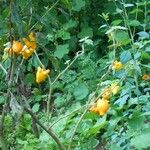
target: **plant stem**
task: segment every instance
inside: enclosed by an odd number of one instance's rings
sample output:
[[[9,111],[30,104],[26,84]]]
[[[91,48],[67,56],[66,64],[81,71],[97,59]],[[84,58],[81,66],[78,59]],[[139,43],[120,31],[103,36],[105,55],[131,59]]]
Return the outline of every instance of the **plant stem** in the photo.
[[[66,72],[72,65],[77,59],[79,57],[84,53],[84,43],[82,46],[82,51],[78,51],[76,54],[75,58],[71,61],[71,63],[67,65],[67,66],[63,71],[59,73],[53,82],[52,83],[49,76],[49,82],[50,86],[48,98],[47,103],[47,115],[49,118],[50,112],[50,103],[52,91],[52,85]]]
[[[51,11],[59,2],[61,0],[57,0],[45,13],[39,20],[40,20],[45,17],[47,13]],[[38,20],[30,29],[31,32],[35,26],[40,22]]]
[[[0,139],[2,146],[2,150],[8,150],[8,147],[6,139],[5,141],[4,132],[4,125],[6,113],[6,109],[9,103],[10,99],[10,93],[12,86],[13,82],[14,68],[14,58],[13,58],[14,56],[11,57],[11,61],[10,70],[8,74],[7,72],[3,66],[1,64],[1,67],[5,73],[7,73],[8,76],[7,80],[8,78],[7,84],[8,82],[7,87],[8,85],[7,92],[5,103],[3,106],[2,114],[0,120]],[[13,38],[11,28],[12,30],[12,22],[11,18],[12,8],[12,1],[10,0],[9,3],[9,21],[10,25],[9,30],[10,28],[9,32],[9,36],[11,44],[12,44]]]
[[[60,150],[66,150],[64,146],[59,139],[55,133],[50,129],[48,130],[37,118],[31,110],[26,107],[24,107],[25,111],[30,114],[34,121],[45,131],[52,137],[57,144]]]
[[[49,128],[51,128],[57,123],[61,120],[69,116],[74,114],[84,108],[85,107],[90,106],[92,105],[86,105],[88,104],[84,105],[80,108],[73,111],[72,112],[61,117],[53,123],[51,125]]]
[[[24,60],[23,58],[18,68],[18,69],[16,77],[16,84],[18,81],[20,70],[23,64]]]
[[[60,72],[53,82],[50,84],[53,85],[65,72],[71,67],[69,66],[73,66],[72,65],[77,59],[79,57],[84,53],[84,51],[80,51],[78,52],[77,52],[75,57],[70,64],[68,64],[66,68],[61,72]],[[81,49],[83,50],[83,48]]]
[[[49,86],[49,92],[47,102],[47,111],[48,123],[49,121],[50,112],[51,98],[52,93],[51,80],[49,76],[48,75],[49,84],[50,88]]]
[[[70,139],[69,145],[67,149],[68,150],[72,150],[71,147],[72,147],[73,139],[75,135],[78,128],[78,127],[83,119],[83,118],[87,112],[89,108],[90,105],[89,105],[91,101],[91,99],[89,99],[87,103],[87,108],[86,106],[85,110],[79,119],[73,131],[72,135]]]

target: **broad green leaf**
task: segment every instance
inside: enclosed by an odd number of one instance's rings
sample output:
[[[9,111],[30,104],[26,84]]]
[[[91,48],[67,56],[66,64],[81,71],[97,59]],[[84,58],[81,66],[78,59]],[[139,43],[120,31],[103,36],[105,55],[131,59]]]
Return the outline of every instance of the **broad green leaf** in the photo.
[[[147,32],[143,31],[136,33],[142,38],[149,38],[150,36]]]
[[[142,54],[142,56],[141,56],[143,60],[150,60],[150,54],[146,52],[143,51]]]
[[[128,33],[126,32],[121,30],[117,30],[116,32],[115,30],[114,38],[119,45],[126,45],[130,43],[130,39]]]
[[[122,20],[120,19],[116,20],[115,19],[112,23],[113,26],[116,26],[122,23]]]
[[[4,96],[0,96],[0,104],[2,104],[6,101],[5,100]]]
[[[137,52],[136,54],[135,52],[134,58],[135,60],[139,58],[140,58],[141,54],[141,52]]]
[[[60,30],[58,30],[56,36],[56,38],[63,38],[61,39],[66,40],[70,39],[70,33],[62,29]]]
[[[90,27],[83,26],[83,27],[81,31],[78,35],[78,37],[82,39],[82,38],[89,37],[93,37],[93,29]]]
[[[140,22],[137,20],[129,20],[128,25],[131,26],[135,27],[140,25]]]
[[[33,84],[34,82],[35,84],[35,75],[31,73],[30,73],[26,75],[25,78],[25,83],[29,85]]]
[[[100,118],[92,128],[91,126],[91,128],[88,132],[89,136],[90,135],[96,134],[100,132],[100,129],[104,128],[107,124],[108,122],[104,119],[106,118]]]
[[[146,134],[142,134],[135,137],[131,139],[131,145],[135,147],[137,150],[141,150],[145,149],[149,147],[150,149],[150,133],[144,133]]]
[[[69,45],[67,44],[63,44],[65,45],[57,45],[56,50],[54,53],[54,55],[60,59],[64,57],[64,55],[69,53]]]
[[[121,150],[121,147],[116,144],[112,144],[109,149],[110,150]]]
[[[63,28],[66,30],[76,27],[78,23],[76,20],[71,20],[73,19],[70,20],[66,23],[63,25]]]
[[[34,104],[33,108],[32,106],[32,111],[35,113],[39,111],[40,104],[39,103],[35,103],[37,104]]]
[[[127,63],[132,57],[130,51],[123,51],[120,56],[120,61],[123,63]]]
[[[117,104],[121,107],[123,107],[123,106],[126,102],[129,97],[128,93],[127,95],[125,95],[117,100],[116,102],[115,100],[115,104]]]
[[[130,127],[135,130],[140,129],[143,127],[144,123],[144,116],[141,115],[141,112],[137,111],[135,111],[132,116],[132,118],[128,121],[129,125],[129,127]]]
[[[73,10],[78,11],[80,11],[84,6],[85,8],[85,3],[86,5],[85,0],[73,0]]]
[[[86,98],[86,97],[89,93],[88,87],[85,85],[87,84],[81,83],[74,89],[74,95],[77,100],[81,100],[85,98]]]

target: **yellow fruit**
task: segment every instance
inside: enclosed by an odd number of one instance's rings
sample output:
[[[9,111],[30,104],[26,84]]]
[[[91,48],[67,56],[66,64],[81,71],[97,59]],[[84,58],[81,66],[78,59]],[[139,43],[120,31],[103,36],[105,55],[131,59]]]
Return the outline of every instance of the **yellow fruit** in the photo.
[[[12,48],[13,52],[17,54],[18,54],[22,51],[23,45],[18,41],[13,41]]]
[[[36,75],[36,82],[39,83],[43,82],[48,76],[48,75],[50,71],[48,68],[47,70],[40,68],[42,67],[38,67],[38,69]]]
[[[23,38],[23,40],[25,44],[28,48],[36,49],[36,42],[34,41],[30,41],[26,38]]]
[[[114,94],[112,95],[116,95],[119,91],[119,87],[120,88],[118,84],[119,83],[114,83],[112,84],[111,85],[111,92]]]
[[[149,80],[150,79],[150,75],[146,74],[145,73],[142,77],[143,80]]]
[[[123,67],[122,63],[116,60],[117,61],[114,61],[112,68],[112,70],[121,70]]]
[[[99,99],[97,102],[97,110],[100,116],[102,116],[107,112],[109,108],[109,104],[107,100],[108,99],[101,98],[103,99]]]
[[[98,112],[96,104],[97,103],[93,104],[89,110],[92,112],[97,113]]]
[[[109,100],[111,95],[111,89],[108,87],[102,90],[102,98]]]
[[[29,35],[29,41],[27,38],[23,38],[23,40],[25,44],[28,48],[36,49],[36,38],[34,33],[32,31]]]
[[[34,50],[35,49],[29,48],[29,50],[27,46],[24,46],[23,51],[22,49],[21,53],[24,59],[27,59],[33,54]]]

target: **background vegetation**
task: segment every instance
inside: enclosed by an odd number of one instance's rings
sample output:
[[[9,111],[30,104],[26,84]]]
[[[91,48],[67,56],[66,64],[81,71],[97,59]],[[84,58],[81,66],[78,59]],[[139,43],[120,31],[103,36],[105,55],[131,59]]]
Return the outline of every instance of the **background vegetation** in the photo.
[[[115,150],[150,149],[150,47],[150,4],[149,0],[59,0],[0,0],[0,7],[0,73],[0,149],[5,150],[55,150],[59,149],[66,150],[91,150],[98,149]],[[28,37],[32,32],[36,34],[30,42],[36,45],[33,54],[27,59],[22,58],[22,55],[14,53],[13,45],[13,41],[20,41],[20,43],[27,45],[23,39]],[[103,89],[110,87],[113,83],[118,83],[115,95],[112,88],[109,94],[109,103],[108,110],[102,115],[89,110],[103,97]],[[51,70],[48,77],[41,83],[36,83],[36,73],[38,67]],[[13,54],[9,54],[8,47],[13,49]],[[117,64],[113,63],[117,61]],[[119,68],[117,68],[119,62]]]

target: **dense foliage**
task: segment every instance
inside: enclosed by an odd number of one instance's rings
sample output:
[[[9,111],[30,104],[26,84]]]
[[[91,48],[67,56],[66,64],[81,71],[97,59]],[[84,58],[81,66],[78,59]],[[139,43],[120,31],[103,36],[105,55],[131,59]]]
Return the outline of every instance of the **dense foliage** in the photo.
[[[0,3],[1,8],[0,11],[0,149],[5,150],[55,150],[59,149],[66,150],[91,150],[98,149],[115,150],[150,149],[150,45],[150,4],[149,0],[81,0],[16,0],[2,0]]]

